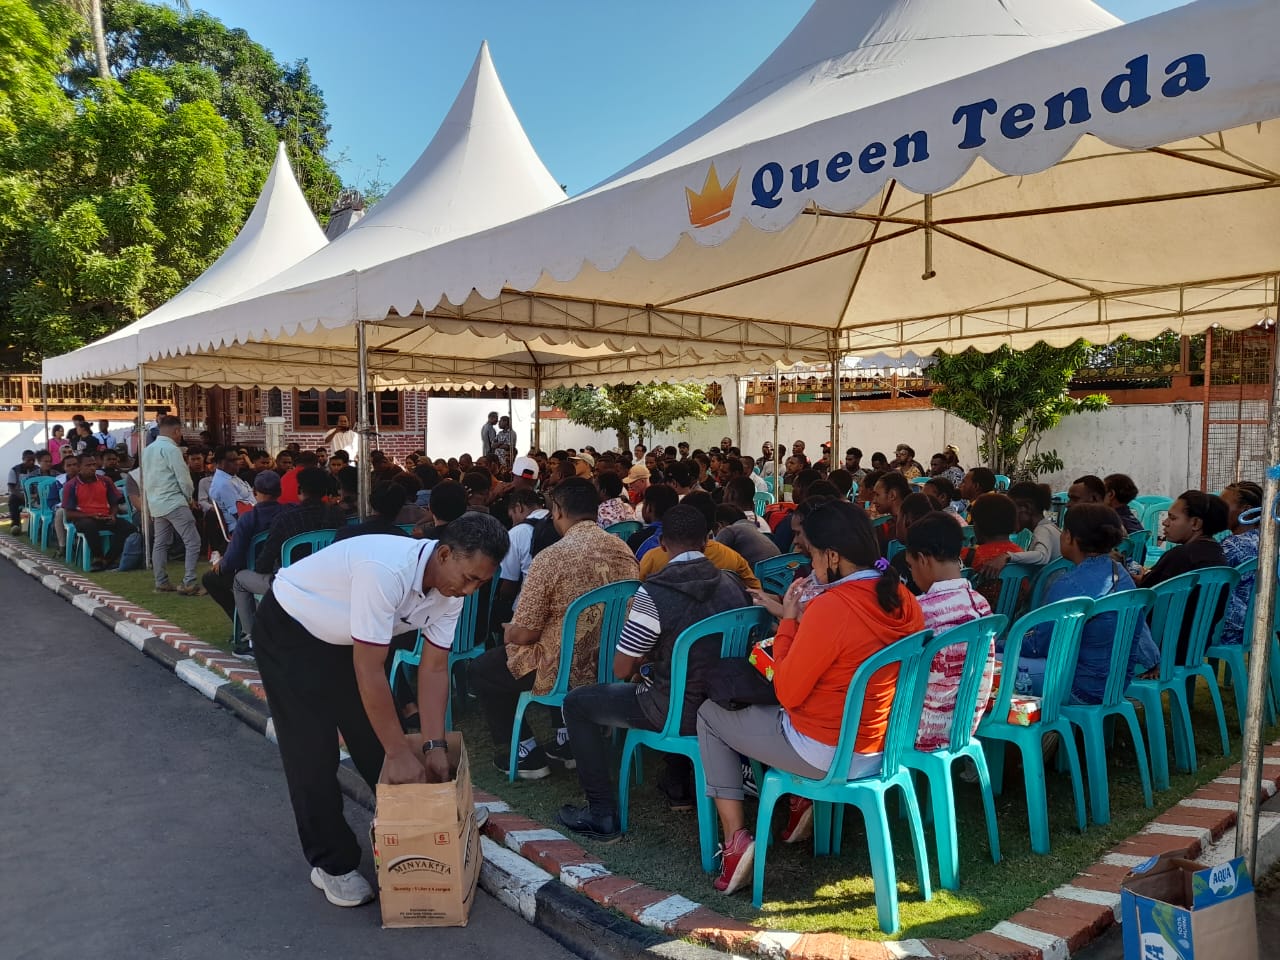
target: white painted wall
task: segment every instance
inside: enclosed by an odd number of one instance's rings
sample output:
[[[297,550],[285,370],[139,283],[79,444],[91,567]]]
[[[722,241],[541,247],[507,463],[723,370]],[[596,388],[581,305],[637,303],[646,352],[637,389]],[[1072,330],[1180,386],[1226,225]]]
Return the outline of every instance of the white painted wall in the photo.
[[[20,462],[22,451],[26,449],[38,450],[47,447],[47,435],[44,429],[44,422],[42,418],[38,420],[14,421],[0,421],[0,468],[6,475],[10,468]],[[117,444],[126,440],[132,427],[133,420],[113,420],[108,422],[110,434]],[[50,428],[60,422],[66,430],[70,428],[70,420],[65,421],[50,419]],[[95,420],[92,425],[96,429],[97,424]]]
[[[427,427],[424,447],[431,459],[456,457],[463,453],[470,453],[474,459],[482,454],[480,432],[490,411],[497,411],[501,417],[509,414],[508,401],[504,399],[440,398],[428,398]],[[517,453],[522,454],[531,446],[534,400],[510,400],[510,412],[513,428],[517,436]]]

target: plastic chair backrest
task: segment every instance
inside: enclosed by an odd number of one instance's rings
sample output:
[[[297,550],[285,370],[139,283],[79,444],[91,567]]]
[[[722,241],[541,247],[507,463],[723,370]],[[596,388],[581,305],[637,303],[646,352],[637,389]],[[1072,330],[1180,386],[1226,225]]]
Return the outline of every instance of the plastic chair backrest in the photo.
[[[269,536],[269,531],[262,531],[255,535],[249,544],[246,559],[246,569],[252,572],[256,570],[256,565],[262,548]]]
[[[1111,661],[1105,686],[1101,705],[1108,708],[1118,706],[1124,698],[1129,682],[1129,662],[1133,644],[1139,627],[1155,604],[1156,596],[1154,590],[1140,588],[1115,592],[1096,600],[1089,618],[1090,622],[1104,615],[1111,615],[1115,618],[1112,627]]]
[[[1021,550],[1026,551],[1031,545],[1033,538],[1033,531],[1024,529],[1016,532],[1010,537],[1011,542],[1015,543]]]
[[[874,529],[888,524],[894,521],[894,517],[890,515],[883,515],[871,519],[871,524]]]
[[[927,476],[912,478],[910,482],[913,487],[920,488],[929,483],[932,478]]]
[[[794,571],[805,563],[805,558],[796,552],[765,559],[756,563],[753,569],[755,576],[761,583],[764,592],[782,595],[794,579]]]
[[[1152,536],[1148,530],[1143,529],[1130,534],[1117,546],[1117,552],[1127,561],[1131,561],[1141,564],[1146,553],[1147,546]]]
[[[220,510],[217,503],[211,500],[210,502],[213,513],[217,521],[220,533],[224,541],[229,542],[230,538],[225,521]]]
[[[1130,506],[1134,510],[1153,540],[1159,540],[1163,521],[1174,501],[1166,497],[1155,497],[1145,498],[1146,502],[1140,502],[1145,499],[1139,496]],[[1133,504],[1139,504],[1141,509],[1135,508]]]
[[[415,529],[415,525],[411,523],[397,524],[400,529],[411,536],[413,535]]]
[[[1047,623],[1051,628],[1041,701],[1042,723],[1050,724],[1057,721],[1070,693],[1078,660],[1079,647],[1084,624],[1095,603],[1091,598],[1078,597],[1061,600],[1032,611],[1017,620],[1010,627],[1005,640],[1003,678],[991,717],[1003,722],[1009,711],[1009,702],[1015,690],[1017,665],[1024,636],[1031,630]]]
[[[1032,588],[1029,609],[1033,610],[1043,605],[1045,596],[1052,585],[1062,574],[1075,567],[1071,561],[1063,557],[1059,558],[1042,567],[1036,575]]]
[[[1240,574],[1232,567],[1208,567],[1177,576],[1154,587],[1156,599],[1153,609],[1151,626],[1153,637],[1161,649],[1160,680],[1170,679],[1172,668],[1180,666],[1199,666],[1204,660],[1206,647],[1217,638],[1222,626],[1218,613],[1223,597],[1239,584]],[[1190,618],[1190,624],[1185,664],[1177,663],[1177,649],[1183,624]]]
[[[281,548],[281,568],[287,567],[298,559],[308,556],[333,543],[337,532],[331,529],[323,530],[311,531],[296,535],[285,541]],[[308,547],[308,553],[295,559],[294,553],[303,547]]]
[[[959,751],[970,743],[981,684],[992,643],[1009,625],[1008,617],[993,615],[966,622],[934,636],[924,645],[914,687],[911,713],[918,731],[927,691],[931,665],[939,653],[955,645],[965,644],[966,652],[961,681],[954,700],[948,748],[952,752]]]
[[[661,735],[668,738],[680,736],[689,655],[694,645],[707,637],[721,636],[721,659],[745,659],[754,641],[763,639],[772,624],[772,618],[764,608],[752,606],[727,611],[702,619],[683,630],[673,644],[670,663],[670,684],[668,709]]]
[[[976,545],[976,535],[971,525],[967,524],[962,527],[962,544],[966,547],[970,547]]]
[[[1018,609],[1022,596],[1023,585],[1035,574],[1039,572],[1037,568],[1022,564],[1006,563],[1000,572],[999,579],[1001,584],[996,609],[994,613],[1005,616],[1012,620]]]
[[[605,677],[601,682],[612,682],[612,658],[617,639],[620,635],[629,602],[640,585],[640,580],[625,580],[592,589],[574,600],[566,609],[561,632],[559,664],[552,694],[565,694],[568,690],[578,624],[584,613],[589,609],[603,604],[599,635],[598,678]]]
[[[757,516],[762,516],[768,506],[774,502],[773,494],[763,491],[757,491],[754,496],[754,511]]]
[[[606,532],[618,537],[625,542],[632,536],[640,531],[644,525],[638,521],[622,521],[612,524],[604,529]]]
[[[900,692],[915,691],[916,671],[922,666],[922,650],[932,636],[932,631],[925,630],[907,636],[883,648],[865,660],[853,674],[845,701],[839,738],[832,763],[826,775],[819,783],[823,786],[838,786],[848,782],[848,773],[859,734],[867,686],[872,678],[882,670],[897,669],[894,694],[885,735],[881,768],[877,780],[886,781],[897,774],[904,753],[914,747],[917,729],[912,696],[898,696]]]
[[[56,485],[56,477],[34,476],[30,476],[22,478],[21,485],[28,509],[48,511],[52,509],[46,501],[49,489]]]
[[[901,541],[894,539],[889,542],[886,549],[886,559],[892,561],[900,553],[905,549],[905,545]]]
[[[995,491],[1000,492],[1007,492],[1011,485],[1010,480],[1006,475],[995,475]]]
[[[487,593],[485,584],[466,596],[456,625],[453,645],[450,652],[454,654],[465,654],[471,652],[479,641],[477,628],[478,612]]]

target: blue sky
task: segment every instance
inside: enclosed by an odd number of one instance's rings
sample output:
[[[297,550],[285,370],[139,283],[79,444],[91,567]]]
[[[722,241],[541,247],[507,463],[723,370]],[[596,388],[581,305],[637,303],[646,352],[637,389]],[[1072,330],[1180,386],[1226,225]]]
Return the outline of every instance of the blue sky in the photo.
[[[623,3],[593,0],[366,0],[199,0],[195,4],[232,26],[244,28],[282,60],[307,58],[329,105],[333,155],[348,157],[339,171],[345,182],[363,187],[375,176],[394,184],[426,146],[468,72],[481,41],[487,39],[508,95],[545,164],[571,194],[580,192],[652,149],[714,106],[771,51],[808,9],[809,0],[649,1]],[[1180,5],[1181,0],[1102,0],[1102,5],[1126,21]]]

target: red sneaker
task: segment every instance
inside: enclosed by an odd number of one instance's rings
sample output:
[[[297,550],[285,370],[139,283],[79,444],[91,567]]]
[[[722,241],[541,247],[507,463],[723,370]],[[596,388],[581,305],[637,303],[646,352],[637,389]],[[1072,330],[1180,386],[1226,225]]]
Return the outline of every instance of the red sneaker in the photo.
[[[781,841],[788,844],[804,841],[812,837],[813,825],[813,801],[806,798],[790,795],[789,800],[789,818],[781,834]]]
[[[721,872],[714,882],[715,889],[726,894],[731,894],[748,884],[751,876],[754,856],[754,841],[747,829],[740,829],[720,848],[719,855],[722,861]]]

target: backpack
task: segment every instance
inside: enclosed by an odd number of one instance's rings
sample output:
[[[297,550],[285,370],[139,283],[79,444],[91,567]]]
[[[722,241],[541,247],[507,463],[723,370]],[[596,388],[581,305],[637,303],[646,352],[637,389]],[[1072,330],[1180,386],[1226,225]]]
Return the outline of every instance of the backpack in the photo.
[[[543,550],[559,541],[562,537],[555,528],[552,518],[549,516],[536,519],[527,519],[522,522],[534,528],[530,546],[530,557],[535,557]]]

